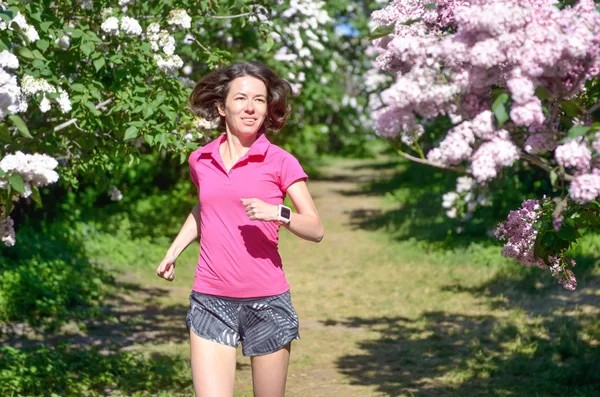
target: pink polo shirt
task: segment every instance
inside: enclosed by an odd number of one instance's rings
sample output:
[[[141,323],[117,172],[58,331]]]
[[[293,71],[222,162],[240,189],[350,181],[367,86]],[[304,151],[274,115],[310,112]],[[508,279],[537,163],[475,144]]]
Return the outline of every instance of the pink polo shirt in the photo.
[[[200,253],[192,290],[203,293],[238,298],[248,298],[277,295],[289,290],[278,249],[278,238],[279,226],[272,222],[266,222],[249,219],[240,198],[257,198],[271,204],[277,205],[283,202],[288,186],[299,180],[306,180],[307,176],[297,160],[292,155],[275,145],[271,144],[264,134],[259,136],[244,156],[227,173],[219,151],[220,144],[226,140],[225,134],[192,153],[189,159],[191,179],[199,188],[199,196],[201,220]]]

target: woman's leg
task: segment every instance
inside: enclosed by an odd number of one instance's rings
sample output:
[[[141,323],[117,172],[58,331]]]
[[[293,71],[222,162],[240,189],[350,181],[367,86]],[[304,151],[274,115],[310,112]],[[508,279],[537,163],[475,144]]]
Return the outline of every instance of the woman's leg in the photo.
[[[195,393],[197,397],[232,397],[234,392],[235,375],[236,367],[236,348],[204,339],[200,337],[193,332],[190,332],[191,362],[193,381]]]
[[[254,397],[284,397],[291,347],[290,343],[283,348],[273,353],[265,355],[251,357]]]

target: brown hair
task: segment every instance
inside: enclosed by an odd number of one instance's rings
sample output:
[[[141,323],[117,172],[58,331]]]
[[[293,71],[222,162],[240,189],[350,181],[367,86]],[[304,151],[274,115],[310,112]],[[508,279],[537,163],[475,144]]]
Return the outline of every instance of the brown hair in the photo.
[[[217,104],[224,104],[232,81],[239,77],[250,76],[259,79],[265,84],[267,91],[267,116],[261,130],[274,131],[280,130],[284,125],[287,118],[291,111],[291,107],[287,101],[287,97],[292,91],[290,84],[285,80],[281,78],[267,66],[257,62],[241,62],[230,65],[212,72],[205,76],[198,82],[189,98],[189,105],[192,113],[209,121],[220,118],[220,127],[225,128],[224,118],[218,113]]]

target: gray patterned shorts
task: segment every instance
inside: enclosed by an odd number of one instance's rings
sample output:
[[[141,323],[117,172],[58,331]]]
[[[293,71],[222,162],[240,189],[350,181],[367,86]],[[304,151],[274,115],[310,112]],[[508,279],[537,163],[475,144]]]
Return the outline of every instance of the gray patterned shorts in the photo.
[[[299,324],[297,315],[292,305],[290,292],[268,297],[241,299],[210,295],[193,291],[190,295],[190,308],[186,317],[187,328],[202,338],[236,348],[241,343],[243,356],[255,356],[268,354],[278,351],[295,339],[299,339]]]

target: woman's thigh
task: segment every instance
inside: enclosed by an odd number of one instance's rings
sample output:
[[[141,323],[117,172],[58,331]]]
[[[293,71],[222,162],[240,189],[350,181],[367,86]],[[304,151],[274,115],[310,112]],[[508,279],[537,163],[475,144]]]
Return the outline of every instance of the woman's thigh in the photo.
[[[264,355],[251,357],[254,397],[283,397],[285,394],[286,381],[287,377],[289,360],[291,348],[291,344],[273,353]]]
[[[234,392],[235,375],[236,367],[236,348],[204,339],[200,337],[193,332],[190,332],[191,364],[194,388],[196,396],[201,397],[232,397]]]

